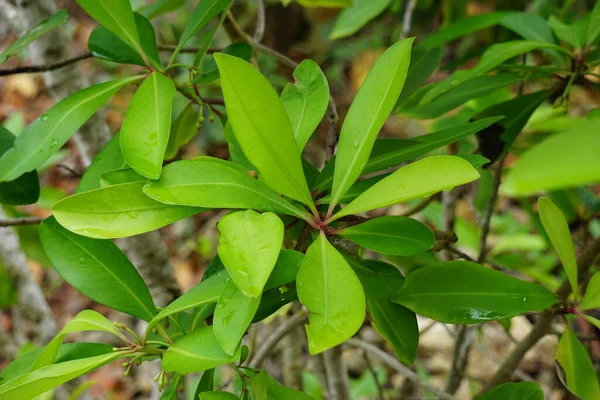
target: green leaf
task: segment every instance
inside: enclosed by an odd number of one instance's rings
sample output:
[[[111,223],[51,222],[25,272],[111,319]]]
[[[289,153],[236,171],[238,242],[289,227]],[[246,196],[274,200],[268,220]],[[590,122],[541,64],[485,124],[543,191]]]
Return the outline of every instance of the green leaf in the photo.
[[[231,356],[225,353],[220,346],[218,342],[211,326],[201,327],[178,340],[167,349],[162,358],[162,369],[167,372],[175,372],[186,374],[193,372],[203,371],[209,369],[238,360],[240,356],[239,348],[235,355]]]
[[[44,349],[40,355],[36,359],[31,368],[32,371],[53,363],[56,357],[64,339],[67,334],[84,331],[103,331],[114,335],[123,340],[127,339],[112,323],[101,314],[92,310],[84,310],[79,313],[70,321],[62,329]]]
[[[584,319],[596,327],[596,328],[600,329],[600,320],[597,319],[588,315],[582,314],[584,315],[581,315]]]
[[[420,44],[412,48],[411,52],[410,63],[405,83],[397,101],[395,107],[399,106],[411,97],[415,92],[439,66],[443,57],[444,52],[442,48],[438,47],[431,49],[427,49]]]
[[[258,170],[260,178],[272,189],[286,196],[303,203],[314,209],[314,207],[303,172],[299,153],[290,121],[277,94],[266,78],[250,64],[236,57],[220,54],[214,54],[221,74],[221,82],[229,119],[235,136],[248,159]]]
[[[266,371],[261,371],[250,378],[250,383],[255,400],[267,400],[268,396],[269,377]]]
[[[596,272],[592,277],[587,287],[586,291],[582,300],[578,307],[581,310],[587,310],[600,307],[600,272]]]
[[[221,219],[217,226],[221,234],[218,249],[218,253],[230,276],[244,295],[255,298],[260,296],[271,272],[274,268],[282,246],[284,226],[282,221],[273,213],[260,214],[252,210],[246,210],[229,214]]]
[[[143,15],[147,18],[150,19],[178,9],[182,7],[185,3],[185,0],[157,0],[151,4],[146,5],[141,7],[138,12]]]
[[[161,179],[148,183],[143,190],[150,197],[163,203],[176,205],[199,206],[213,208],[250,208],[291,215],[304,219],[309,216],[306,212],[275,193],[259,181],[251,177],[237,164],[210,157],[200,157],[193,160],[185,160],[174,162],[165,167]]]
[[[33,42],[57,27],[63,24],[67,21],[67,11],[63,9],[60,9],[53,15],[42,21],[34,27],[26,32],[17,40],[13,43],[5,50],[0,55],[0,65],[5,63],[10,56],[17,54],[23,50]]]
[[[355,33],[370,21],[379,15],[388,7],[392,0],[353,0],[352,5],[341,12],[337,18],[329,37],[330,40],[334,40],[349,36]]]
[[[397,292],[404,282],[404,278],[396,267],[383,261],[370,259],[361,259],[357,256],[352,256],[348,254],[343,254],[346,260],[355,272],[363,287],[365,294],[367,300],[375,299],[373,300],[385,299]]]
[[[303,254],[297,251],[293,250],[282,249],[279,254],[276,264],[265,285],[264,290],[265,291],[276,288],[278,288],[295,280],[303,260],[304,256]]]
[[[328,106],[329,96],[329,87],[325,76],[318,65],[313,60],[304,60],[294,71],[293,75],[295,80],[295,83],[289,83],[285,86],[281,95],[281,101],[286,112],[290,119],[298,147],[300,153],[323,118]]]
[[[575,294],[575,299],[579,299],[578,278],[578,267],[570,231],[567,220],[559,208],[548,198],[541,197],[538,202],[539,212],[542,224],[556,251],[562,264],[572,288],[573,293]]]
[[[589,46],[593,44],[596,40],[600,34],[600,3],[596,2],[596,3],[590,15],[587,34],[587,45]]]
[[[171,122],[172,101],[176,92],[175,85],[171,79],[155,71],[145,80],[133,96],[122,125],[120,136],[120,143],[126,162],[137,172],[150,179],[158,179],[161,174],[164,156],[169,138]]]
[[[239,397],[238,397],[233,394],[229,392],[221,391],[218,391],[214,392],[204,392],[200,394],[200,400],[239,400]]]
[[[219,79],[220,75],[214,56],[203,60],[202,69],[202,73],[193,80],[193,84],[206,84]],[[249,61],[253,53],[252,47],[246,43],[234,43],[218,52],[222,54],[226,54],[237,57],[246,61]]]
[[[548,23],[544,18],[536,14],[529,12],[515,12],[503,16],[499,21],[500,24],[506,28],[516,33],[525,39],[529,40],[533,40],[555,44],[556,40]]]
[[[365,296],[359,280],[344,258],[327,240],[322,232],[307,251],[297,277],[297,289],[299,298],[311,313],[309,317],[309,323],[306,327],[308,342],[309,352],[314,355],[342,343],[356,333],[363,323],[365,314]]]
[[[476,398],[478,400],[544,400],[544,393],[541,388],[539,383],[533,382],[521,382],[517,383],[506,383],[498,386]]]
[[[479,173],[466,161],[460,158],[451,156],[434,156],[420,160],[401,168],[389,176],[378,182],[333,216],[330,221],[335,220],[343,216],[350,215],[403,202],[417,198],[423,197],[473,181],[479,178]]]
[[[15,205],[19,205],[32,204],[38,201],[40,193],[40,188],[38,176],[36,170],[26,173],[12,181],[0,183],[0,203]],[[8,130],[0,125],[0,157],[13,146],[16,137]]]
[[[201,377],[195,390],[194,399],[197,399],[202,392],[212,392],[214,388],[215,369],[210,369],[203,372]]]
[[[108,30],[113,33],[132,48],[147,61],[147,58],[141,43],[133,12],[129,0],[77,0],[77,2],[88,14],[102,25]]]
[[[101,176],[100,183],[101,181],[101,187],[113,186],[114,185],[130,183],[137,182],[142,182],[146,183],[147,179],[136,172],[130,168],[124,168],[107,172]]]
[[[502,63],[521,54],[534,50],[541,49],[551,49],[559,51],[565,51],[557,45],[550,43],[527,40],[520,40],[518,41],[511,41],[493,45],[486,49],[476,66],[468,70],[457,71],[444,81],[428,92],[425,95],[420,102],[421,106],[427,104],[442,94],[464,83],[481,75],[485,74]]]
[[[192,15],[189,17],[189,21],[178,43],[175,54],[179,53],[180,50],[187,42],[191,38],[213,18],[218,15],[221,11],[226,10],[233,0],[201,0]]]
[[[122,87],[139,79],[141,77],[135,76],[91,86],[72,95],[61,101],[29,125],[16,139],[13,147],[7,151],[0,159],[0,182],[10,181],[15,179],[27,172],[32,171],[44,163],[64,145],[71,136],[114,94]]]
[[[465,261],[452,261],[424,267],[409,274],[404,284],[398,293],[391,297],[391,301],[409,308],[416,313],[441,322],[455,324],[470,324],[512,317],[530,311],[540,311],[559,301],[549,290],[535,284],[517,279],[474,263]]]
[[[133,182],[119,185],[110,186],[70,196],[56,203],[52,209],[54,216],[62,226],[77,234],[94,238],[115,238],[131,236],[155,230],[176,221],[204,211],[205,209],[193,207],[173,206],[158,202],[145,195],[142,190],[146,182]]]
[[[216,303],[218,300],[226,284],[230,279],[228,273],[223,270],[202,281],[161,310],[149,323],[146,332],[149,332],[154,325],[161,320],[177,313],[212,303]]]
[[[329,215],[345,193],[360,175],[367,162],[377,136],[381,128],[391,112],[400,94],[406,77],[410,59],[410,51],[413,39],[407,39],[396,43],[384,52],[373,66],[352,103],[342,126],[336,157],[333,182],[332,197],[329,208]]]
[[[572,329],[567,325],[563,334],[560,340],[556,354],[556,359],[565,377],[567,389],[582,399],[600,399],[600,388],[598,382],[598,378],[593,364],[584,346],[580,343]]]
[[[400,361],[408,365],[412,364],[416,358],[416,354],[419,338],[419,331],[416,316],[413,312],[402,306],[390,302],[386,299],[380,299],[378,300],[367,300],[367,303],[373,326],[385,339],[392,347],[396,355]]]
[[[478,154],[464,153],[466,154],[456,154],[456,156],[461,158],[465,160],[475,168],[478,168],[486,164],[490,163],[490,160]]]
[[[282,385],[273,378],[269,376],[268,387],[268,392],[267,392],[269,400],[315,400],[310,396],[300,391],[295,390]]]
[[[238,288],[232,279],[225,286],[218,300],[214,314],[213,321],[213,329],[218,342],[223,350],[229,355],[233,355],[239,347],[241,339],[249,326],[258,308],[261,298],[260,296],[255,298],[245,296]]]
[[[112,241],[91,239],[77,235],[63,228],[51,217],[43,221],[40,227],[40,237],[45,251],[58,273],[70,284],[83,294],[95,301],[117,310],[140,318],[147,321],[151,320],[156,313],[154,304],[149,291],[139,273],[118,247]]]
[[[570,24],[565,24],[553,16],[549,16],[548,23],[559,40],[572,46],[577,49],[582,49],[587,40],[586,36],[587,34],[587,24],[584,25],[577,22]]]
[[[419,254],[433,247],[435,243],[435,237],[432,231],[424,224],[414,219],[400,216],[385,216],[377,218],[371,219],[365,222],[345,228],[336,233],[351,240],[364,247],[384,254],[405,255]]]
[[[13,379],[0,386],[0,398],[9,399],[29,399],[41,394],[77,377],[85,374],[101,366],[119,358],[130,357],[132,353],[126,353],[112,352],[112,353],[64,362],[57,364],[48,365],[26,374]]]
[[[93,30],[88,39],[88,48],[96,57],[110,61],[123,64],[129,64],[145,66],[146,63],[141,55],[137,52],[128,44],[112,32],[100,24]],[[152,25],[144,16],[136,13],[134,17],[137,32],[144,52],[155,66],[160,66],[161,64],[156,42],[156,34]]]
[[[173,122],[170,133],[164,157],[165,160],[170,160],[176,157],[180,149],[185,145],[190,142],[193,137],[198,133],[199,126],[197,124],[197,115],[191,103],[190,103]]]
[[[119,133],[117,133],[102,149],[94,159],[91,164],[86,170],[77,187],[76,193],[80,193],[100,188],[101,186],[101,177],[107,172],[124,168],[126,166],[126,162],[121,151]]]
[[[530,195],[543,190],[547,191],[573,187],[600,182],[600,136],[596,134],[600,129],[600,120],[591,119],[565,132],[554,134],[542,142],[525,151],[517,163],[509,170],[501,188],[503,194],[514,197],[520,197]]]
[[[12,281],[12,278],[5,269],[0,261],[0,309],[4,308],[8,308],[17,302],[18,298],[18,293]]]

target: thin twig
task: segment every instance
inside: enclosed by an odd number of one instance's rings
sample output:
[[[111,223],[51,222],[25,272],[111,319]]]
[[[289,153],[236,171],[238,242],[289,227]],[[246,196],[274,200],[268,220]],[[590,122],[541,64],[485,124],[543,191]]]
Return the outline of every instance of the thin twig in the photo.
[[[323,357],[325,368],[328,390],[328,400],[345,400],[350,399],[350,392],[348,375],[346,367],[342,357],[342,346],[338,345],[323,352]]]
[[[22,226],[23,225],[32,225],[41,223],[45,218],[43,217],[22,217],[18,218],[10,218],[0,219],[0,227]]]
[[[460,325],[456,328],[455,343],[453,351],[452,363],[451,368],[445,389],[449,393],[454,394],[460,386],[468,363],[468,359],[474,335],[474,327],[467,325]]]
[[[414,382],[437,396],[438,399],[447,400],[458,400],[458,398],[439,389],[424,380],[415,372],[408,367],[399,362],[397,359],[375,346],[362,340],[354,338],[349,338],[346,343],[349,345],[360,348],[368,352],[372,355],[388,365],[395,370],[406,377],[409,380]]]
[[[405,11],[403,17],[403,22],[401,35],[400,39],[406,39],[410,33],[411,27],[412,18],[416,4],[417,0],[409,0],[406,6]]]
[[[284,322],[262,343],[261,347],[257,350],[255,355],[248,364],[251,368],[259,368],[262,363],[268,356],[282,338],[290,332],[296,327],[301,325],[308,320],[308,314],[306,310],[301,310]]]
[[[259,44],[262,40],[264,35],[265,27],[265,6],[263,0],[256,0],[257,12],[257,18],[255,31],[253,36],[253,40]]]
[[[487,239],[490,229],[491,218],[493,214],[498,194],[499,187],[501,182],[502,172],[506,155],[503,155],[498,161],[498,163],[495,169],[494,184],[492,192],[488,203],[483,215],[482,219],[480,243],[480,252],[476,262],[481,263],[486,258],[487,252]]]
[[[49,63],[41,65],[23,66],[18,67],[10,69],[6,69],[0,70],[0,76],[6,76],[25,73],[35,73],[46,72],[56,70],[73,64],[86,59],[94,57],[94,56],[91,52],[87,52],[71,58],[55,63]]]
[[[337,111],[337,107],[335,102],[332,96],[330,96],[327,111],[328,126],[328,130],[326,150],[326,162],[330,160],[334,156],[337,140],[337,130],[339,118]]]
[[[379,400],[385,400],[385,397],[383,388],[378,379],[378,377],[375,369],[370,360],[366,351],[367,350],[363,350],[363,357],[365,361],[366,366],[373,378],[378,391]]]
[[[64,164],[57,164],[56,166],[59,168],[61,168],[67,171],[72,175],[79,178],[82,177],[82,174],[74,169]]]

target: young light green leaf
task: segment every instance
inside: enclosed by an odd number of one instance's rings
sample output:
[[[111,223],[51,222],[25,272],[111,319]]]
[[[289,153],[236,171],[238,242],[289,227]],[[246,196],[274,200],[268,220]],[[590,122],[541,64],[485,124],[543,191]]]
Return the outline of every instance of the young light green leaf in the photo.
[[[142,46],[135,21],[134,15],[129,0],[77,0],[77,2],[89,15],[135,50],[146,60],[147,59]]]
[[[569,281],[576,299],[579,299],[578,278],[578,268],[568,223],[564,215],[558,207],[549,198],[541,197],[538,202],[540,218],[545,230],[553,245],[560,259]]]
[[[556,354],[556,360],[564,373],[567,389],[582,399],[600,399],[600,389],[595,369],[586,349],[579,341],[576,335],[570,327],[566,326],[565,330],[560,340]]]
[[[240,344],[240,340],[249,326],[258,308],[261,298],[260,296],[255,298],[245,296],[238,288],[232,279],[225,286],[218,300],[214,314],[213,321],[213,327],[216,338],[222,349],[229,355],[233,355]]]
[[[164,159],[170,160],[176,157],[181,147],[187,144],[198,132],[199,127],[197,124],[197,115],[191,103],[190,103],[173,122],[166,149]]]
[[[297,285],[298,297],[311,313],[309,317],[309,323],[306,327],[308,338],[309,352],[314,355],[342,343],[356,333],[363,323],[365,314],[365,295],[358,278],[344,258],[328,241],[323,233],[309,246],[297,277]]]
[[[333,28],[329,36],[329,40],[334,40],[349,36],[355,33],[370,21],[379,15],[388,7],[392,0],[353,0],[352,5],[341,12],[337,18]]]
[[[119,133],[117,133],[102,149],[94,159],[91,164],[86,170],[77,187],[76,193],[80,193],[100,188],[101,186],[101,177],[107,172],[124,168],[127,165],[121,150],[119,140],[120,142]]]
[[[66,335],[70,333],[85,331],[103,331],[114,335],[122,340],[126,340],[126,337],[107,319],[101,314],[92,310],[83,310],[75,316],[72,320],[67,323],[36,359],[31,368],[32,371],[53,363],[58,353],[58,351]]]
[[[498,386],[480,396],[477,397],[476,400],[544,400],[544,393],[540,386],[540,384],[535,382],[520,382],[518,383],[506,383]]]
[[[273,213],[260,214],[252,210],[246,210],[229,214],[221,219],[218,225],[221,235],[218,248],[218,253],[230,276],[244,295],[255,298],[260,296],[267,281],[275,265],[282,246],[284,226],[282,221]]]
[[[440,263],[421,268],[409,274],[403,286],[390,300],[404,306],[416,313],[441,322],[455,324],[472,324],[512,317],[530,311],[540,311],[559,301],[549,290],[535,284],[517,279],[474,263],[465,261],[454,261]]]
[[[383,53],[372,68],[358,92],[350,108],[342,126],[336,157],[333,182],[332,197],[328,213],[330,214],[341,198],[360,175],[367,163],[376,138],[380,130],[393,108],[403,87],[410,60],[410,51],[413,39],[407,39],[396,43]]]
[[[55,217],[62,226],[75,233],[93,238],[115,238],[131,236],[157,229],[176,221],[204,211],[205,209],[193,207],[173,206],[158,202],[145,195],[142,190],[146,182],[133,182],[119,185],[110,186],[70,196],[56,203],[52,209]]]
[[[5,182],[0,182],[0,203],[15,205],[19,205],[32,204],[38,201],[40,194],[40,188],[38,176],[36,171],[32,171],[22,175],[13,181]],[[14,145],[15,137],[12,132],[0,125],[0,157]]]
[[[432,231],[424,224],[414,219],[400,216],[382,216],[384,217],[375,218],[362,223],[345,228],[337,232],[339,235],[349,239],[364,247],[384,254],[405,255],[419,254],[433,247],[435,243],[435,237]]]
[[[26,374],[13,379],[0,386],[0,398],[5,399],[31,399],[68,381],[85,374],[103,365],[120,358],[131,357],[131,353],[111,352],[111,353],[102,355],[62,362],[57,364],[48,365]]]
[[[260,178],[273,190],[307,205],[315,210],[303,172],[299,153],[290,121],[277,94],[266,78],[250,64],[236,57],[220,54],[214,54],[221,74],[221,83],[230,122],[235,136],[248,159],[258,170]]]
[[[295,82],[286,84],[281,95],[281,101],[286,112],[290,119],[298,147],[300,153],[321,121],[327,109],[329,98],[329,87],[325,76],[318,65],[313,60],[304,60],[295,70],[293,74]]]
[[[142,182],[146,183],[147,179],[136,172],[130,168],[123,168],[125,169],[120,169],[109,171],[103,174],[100,179],[101,187],[104,187],[122,184],[137,182]]]
[[[232,2],[232,0],[201,0],[191,16],[187,26],[182,34],[174,54],[177,54],[186,43],[193,36],[213,18],[228,7]]]
[[[238,360],[240,355],[240,349],[232,356],[226,354],[220,346],[213,331],[212,325],[199,328],[183,337],[170,346],[162,358],[162,369],[167,372],[175,372],[186,374],[193,372],[203,371],[209,369]]]
[[[261,371],[250,378],[250,383],[255,400],[266,400],[271,399],[268,397],[269,377],[266,371]]]
[[[122,87],[139,79],[141,77],[135,76],[91,86],[70,96],[58,103],[28,126],[16,139],[13,147],[0,158],[0,182],[10,181],[15,179],[27,172],[32,171],[40,166],[59,150],[76,131],[115,93]]]
[[[249,208],[291,215],[304,219],[308,217],[307,212],[297,207],[271,190],[259,181],[251,177],[238,165],[234,163],[210,157],[200,157],[193,160],[185,160],[174,162],[165,167],[160,180],[150,182],[145,186],[144,191],[150,197],[163,203],[177,205],[197,206],[213,208]]]
[[[578,307],[579,309],[583,310],[587,310],[600,307],[600,272],[596,272],[589,281],[586,291],[582,300]]]
[[[343,216],[354,214],[395,204],[417,198],[425,197],[434,193],[473,181],[479,178],[479,173],[466,161],[458,157],[448,156],[434,156],[420,160],[401,168],[388,177],[378,182],[333,216],[330,221],[336,220]]]
[[[176,92],[175,85],[171,79],[155,71],[145,80],[133,96],[122,125],[120,136],[120,143],[126,162],[137,172],[150,179],[157,179],[161,176],[162,165],[171,127],[171,121],[172,101]]]
[[[499,19],[499,23],[506,28],[516,33],[525,39],[551,43],[556,43],[552,30],[546,20],[539,15],[529,12],[515,12],[506,15]]]
[[[151,320],[156,313],[154,304],[149,291],[139,273],[118,247],[112,242],[108,240],[96,240],[77,235],[67,230],[57,223],[54,218],[50,217],[43,221],[40,227],[40,238],[45,251],[58,273],[70,284],[83,294],[97,302],[127,314],[132,315],[147,321]]]
[[[587,36],[587,45],[589,46],[593,44],[596,40],[600,34],[600,3],[597,1],[590,15],[589,23],[588,27]]]
[[[525,151],[517,163],[509,170],[501,188],[502,193],[509,196],[518,197],[530,195],[543,190],[555,190],[600,182],[600,136],[596,134],[600,129],[600,119],[591,119],[565,132],[554,134],[542,142]],[[566,147],[570,151],[565,151]]]
[[[416,316],[413,312],[402,306],[389,302],[387,298],[377,300],[367,300],[367,303],[372,324],[374,329],[381,334],[392,347],[399,360],[405,364],[409,365],[413,363],[416,357],[416,353],[419,339],[419,331]]]
[[[17,54],[27,47],[30,44],[44,35],[67,21],[67,11],[63,9],[60,9],[53,15],[42,21],[34,27],[26,32],[17,40],[13,43],[5,50],[0,55],[0,65],[6,62],[7,59],[11,56]]]

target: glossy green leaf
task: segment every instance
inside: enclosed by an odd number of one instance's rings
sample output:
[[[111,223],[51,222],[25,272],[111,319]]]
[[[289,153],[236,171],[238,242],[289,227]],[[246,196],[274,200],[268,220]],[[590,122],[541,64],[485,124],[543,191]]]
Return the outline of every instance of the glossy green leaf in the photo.
[[[124,168],[127,165],[121,150],[120,145],[119,133],[117,133],[103,148],[93,160],[91,164],[86,170],[79,183],[77,188],[76,193],[80,193],[99,188],[101,187],[101,176],[110,171]]]
[[[250,378],[250,384],[252,391],[254,395],[254,400],[268,400],[268,395],[269,377],[266,371],[261,371]]]
[[[404,282],[404,278],[400,272],[395,266],[379,260],[369,259],[361,259],[357,256],[353,256],[345,253],[344,257],[356,274],[362,284],[365,294],[367,300],[372,300],[386,299],[390,296],[398,291]]]
[[[587,34],[587,46],[592,45],[600,35],[600,3],[596,2],[592,11],[590,17]]]
[[[381,128],[391,112],[401,92],[407,73],[410,60],[410,51],[413,39],[407,39],[396,43],[384,52],[373,66],[357,94],[349,109],[341,130],[336,156],[331,203],[329,207],[329,213],[337,205],[340,199],[361,174],[368,160],[376,138]]]
[[[452,261],[424,267],[409,274],[399,292],[392,297],[391,301],[409,308],[416,313],[441,322],[456,324],[469,324],[514,317],[525,312],[540,311],[559,301],[549,290],[535,284],[517,279],[474,263],[465,261]]]
[[[569,281],[576,299],[579,298],[578,281],[578,267],[570,231],[567,220],[561,210],[549,199],[545,197],[541,197],[538,202],[539,212],[540,218],[545,230],[553,245],[560,259]]]
[[[420,102],[421,106],[427,104],[444,93],[470,80],[487,73],[502,63],[521,54],[534,50],[541,49],[552,49],[558,51],[565,51],[555,44],[529,40],[518,40],[493,45],[487,48],[481,57],[478,64],[471,69],[458,71],[444,81],[428,92],[423,97]]]
[[[433,247],[435,243],[435,237],[432,231],[424,224],[414,219],[400,216],[384,216],[377,218],[371,219],[365,222],[345,228],[337,232],[337,234],[353,241],[361,246],[384,254],[405,255],[411,255],[421,253]]]
[[[197,124],[197,115],[191,103],[190,103],[174,121],[173,121],[164,157],[166,160],[170,160],[176,157],[181,147],[189,143],[194,136],[198,133],[199,126]]]
[[[480,396],[477,397],[476,400],[544,400],[544,393],[541,388],[539,383],[533,382],[520,382],[518,383],[506,383],[498,386]]]
[[[293,250],[282,249],[279,254],[276,264],[267,281],[264,288],[265,291],[276,288],[289,283],[295,280],[298,272],[303,260],[304,256],[303,254],[297,251]]]
[[[151,320],[156,313],[154,304],[149,291],[139,273],[118,247],[112,242],[108,240],[96,240],[77,235],[63,228],[51,217],[43,221],[40,227],[40,236],[45,252],[57,271],[65,280],[79,291],[94,301],[130,315],[135,316],[147,321]]]
[[[139,79],[141,77],[135,76],[91,86],[72,95],[61,101],[29,125],[16,139],[13,147],[6,152],[0,159],[0,182],[10,181],[15,179],[27,172],[32,171],[40,166],[59,150],[76,131],[115,93],[122,87]]]
[[[26,374],[15,378],[7,382],[0,386],[0,398],[7,399],[29,399],[41,394],[77,377],[85,374],[101,366],[119,358],[130,357],[132,354],[113,352],[113,353],[62,362],[57,364],[48,365]]]
[[[583,310],[587,310],[596,308],[600,308],[600,272],[596,272],[589,281],[586,291],[582,300],[578,307],[579,309]]]
[[[150,179],[157,179],[161,176],[162,165],[171,127],[171,121],[172,101],[176,92],[175,85],[171,79],[157,72],[153,72],[141,85],[132,98],[121,128],[120,139],[121,148],[126,161],[135,171]]]
[[[161,310],[149,323],[147,329],[147,333],[158,322],[163,319],[180,312],[217,302],[226,284],[230,279],[226,271],[223,270],[204,280],[203,280],[187,292],[182,295]]]
[[[72,320],[67,323],[36,359],[31,368],[32,371],[53,363],[56,357],[64,339],[67,334],[84,331],[101,331],[109,333],[116,336],[123,341],[127,338],[107,319],[101,314],[92,310],[83,310],[75,316]]]
[[[144,66],[146,63],[140,54],[118,36],[100,24],[91,33],[88,39],[88,48],[96,57],[117,63],[139,65]],[[144,52],[152,62],[153,66],[160,66],[161,64],[156,42],[156,34],[152,25],[144,16],[136,13],[134,17],[137,32]]]
[[[202,66],[202,73],[193,80],[193,83],[198,84],[206,84],[219,79],[220,75],[214,56],[209,58],[204,58]],[[249,61],[253,53],[252,47],[246,43],[234,43],[220,50],[219,53],[226,54],[237,57],[246,61]]]
[[[335,220],[341,217],[391,205],[421,197],[425,197],[438,192],[444,190],[473,181],[479,178],[479,173],[466,161],[460,158],[451,156],[434,156],[420,160],[401,168],[386,178],[378,182],[333,216],[330,220]]]
[[[192,15],[189,18],[189,22],[181,36],[176,49],[174,53],[178,53],[181,48],[186,44],[189,39],[197,33],[202,28],[213,18],[228,7],[232,2],[232,0],[201,0]]]
[[[204,392],[200,394],[200,400],[239,400],[239,397],[235,396],[233,393],[222,391],[217,391],[215,392]]]
[[[356,333],[363,323],[365,314],[365,295],[358,278],[342,255],[329,243],[324,234],[320,234],[307,251],[297,277],[297,289],[299,298],[311,313],[309,317],[309,323],[306,327],[308,342],[309,352],[314,355],[342,343]]]
[[[280,196],[256,179],[248,175],[239,165],[226,161],[210,157],[200,157],[193,160],[185,160],[174,162],[164,168],[163,174],[159,180],[148,183],[144,190],[147,195],[156,200],[168,204],[209,207],[210,208],[251,208],[296,216],[300,218],[307,218],[307,213]]]
[[[132,9],[129,0],[77,0],[77,2],[88,14],[108,30],[113,33],[132,48],[146,60],[146,56],[141,43]]]
[[[299,153],[290,121],[276,92],[266,78],[250,64],[236,57],[220,54],[214,54],[221,74],[221,83],[230,122],[236,138],[249,161],[258,169],[259,177],[272,189],[286,196],[299,201],[314,208],[303,172]]]
[[[577,49],[581,49],[586,42],[587,28],[587,24],[583,25],[576,22],[569,24],[564,23],[554,16],[550,16],[548,23],[559,40],[572,46]]]
[[[23,50],[33,42],[57,27],[63,24],[67,21],[67,11],[63,9],[60,9],[53,15],[47,18],[26,32],[0,54],[0,65],[6,62],[7,59],[11,56],[17,54]]]
[[[413,363],[416,357],[416,353],[419,339],[419,331],[416,316],[412,311],[400,305],[389,302],[387,298],[377,300],[367,300],[367,303],[373,326],[385,339],[392,347],[396,355],[401,362],[409,365]]]
[[[329,86],[325,76],[318,65],[313,60],[304,60],[294,71],[293,75],[295,80],[295,83],[289,83],[285,86],[281,95],[281,101],[286,112],[290,119],[292,126],[294,135],[300,152],[303,150],[306,144],[321,121],[327,109],[329,98]]]
[[[551,43],[556,43],[552,30],[546,20],[539,15],[529,12],[515,12],[504,16],[499,21],[500,24],[506,28],[516,33],[525,39]]]
[[[203,372],[201,377],[196,388],[194,396],[195,399],[199,397],[200,393],[205,392],[212,392],[214,388],[215,369],[210,369]]]
[[[139,13],[150,19],[178,9],[182,7],[185,3],[185,0],[157,0],[152,3],[144,6],[137,10]]]
[[[586,399],[595,400],[600,399],[600,389],[595,369],[593,364],[585,348],[579,341],[576,335],[571,328],[567,326],[560,340],[556,354],[556,359],[565,377],[567,388],[581,399]]]
[[[223,350],[228,354],[233,355],[239,346],[242,337],[248,328],[258,308],[261,298],[260,296],[255,298],[245,296],[238,288],[232,279],[225,286],[218,300],[214,314],[213,321],[213,329],[218,342]]]
[[[443,48],[439,47],[428,49],[420,44],[412,48],[409,68],[404,86],[396,103],[395,108],[399,106],[411,97],[417,90],[437,68],[441,63],[444,53]]]
[[[130,168],[124,168],[110,171],[103,174],[100,179],[101,187],[113,186],[114,185],[130,183],[137,182],[142,182],[146,183],[147,179],[136,172]]]
[[[77,234],[94,238],[115,238],[131,236],[151,231],[160,228],[176,221],[204,211],[205,209],[193,207],[173,206],[158,202],[145,195],[142,190],[145,184],[144,182],[134,182],[101,188],[70,196],[56,203],[52,209],[54,216],[62,226]]]
[[[26,173],[12,181],[0,183],[0,203],[15,205],[33,204],[38,200],[40,193],[40,188],[38,176],[36,170]],[[16,137],[7,129],[0,125],[0,157],[13,146]]]
[[[239,348],[235,355],[231,356],[225,353],[218,342],[211,326],[201,327],[178,340],[172,345],[168,349],[162,358],[162,369],[167,372],[175,372],[186,374],[193,372],[203,371],[209,369],[238,360],[240,355]]]
[[[517,197],[530,195],[543,190],[554,190],[573,187],[600,182],[600,136],[596,134],[600,129],[600,120],[591,119],[565,132],[554,134],[542,142],[528,149],[508,172],[506,178],[501,186],[501,190],[505,195]]]
[[[388,7],[392,0],[353,0],[352,5],[340,13],[336,20],[332,30],[329,36],[330,40],[338,39],[349,36],[355,33],[370,21],[379,15]]]
[[[246,210],[229,214],[221,219],[217,226],[221,234],[218,249],[218,253],[230,276],[244,295],[255,298],[259,297],[275,265],[282,246],[284,226],[282,221],[273,213],[260,214],[252,210]]]

